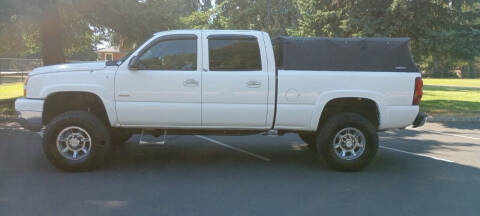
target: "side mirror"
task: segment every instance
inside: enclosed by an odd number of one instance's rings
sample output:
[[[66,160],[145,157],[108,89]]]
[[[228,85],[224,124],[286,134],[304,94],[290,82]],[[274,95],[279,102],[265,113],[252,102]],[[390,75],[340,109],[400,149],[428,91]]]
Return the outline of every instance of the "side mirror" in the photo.
[[[138,57],[137,56],[133,56],[130,60],[128,66],[129,69],[131,70],[135,70],[139,69],[140,62]]]

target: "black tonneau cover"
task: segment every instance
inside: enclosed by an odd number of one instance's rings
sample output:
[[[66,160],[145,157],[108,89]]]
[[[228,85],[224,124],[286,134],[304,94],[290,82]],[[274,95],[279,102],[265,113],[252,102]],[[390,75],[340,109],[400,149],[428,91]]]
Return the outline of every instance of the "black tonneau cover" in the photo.
[[[408,44],[409,38],[348,38],[300,37],[287,37],[281,36],[273,39],[273,43],[277,68],[285,70],[307,70],[330,71],[363,71],[386,72],[419,72],[415,64],[411,55]]]

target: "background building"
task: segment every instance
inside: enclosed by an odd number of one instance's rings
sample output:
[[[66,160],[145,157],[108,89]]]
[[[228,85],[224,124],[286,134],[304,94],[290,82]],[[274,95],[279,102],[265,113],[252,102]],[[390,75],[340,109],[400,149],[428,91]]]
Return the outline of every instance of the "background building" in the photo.
[[[97,60],[110,61],[114,61],[118,60],[122,57],[128,52],[118,46],[110,46],[112,47],[108,47],[101,49],[100,49],[95,52],[99,55],[98,56]]]

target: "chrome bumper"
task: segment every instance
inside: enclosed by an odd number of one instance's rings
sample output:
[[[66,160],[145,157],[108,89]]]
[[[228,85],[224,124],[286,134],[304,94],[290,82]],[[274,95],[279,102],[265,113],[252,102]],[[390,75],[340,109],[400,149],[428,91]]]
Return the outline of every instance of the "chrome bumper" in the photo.
[[[42,120],[43,108],[44,100],[38,99],[32,99],[20,98],[15,101],[15,108],[17,115],[17,122],[19,122],[23,128],[27,129],[33,132],[39,132],[42,128]]]

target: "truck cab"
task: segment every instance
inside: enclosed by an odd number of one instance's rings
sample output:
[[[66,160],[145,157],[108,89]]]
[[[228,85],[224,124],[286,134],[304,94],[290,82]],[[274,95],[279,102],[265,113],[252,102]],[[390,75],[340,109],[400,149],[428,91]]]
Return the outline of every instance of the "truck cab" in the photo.
[[[131,55],[129,63],[119,65],[115,77],[115,96],[117,119],[116,125],[124,127],[185,128],[195,129],[202,128],[247,129],[267,129],[272,127],[274,99],[275,68],[270,39],[265,33],[254,31],[182,31],[164,32],[157,34]]]

